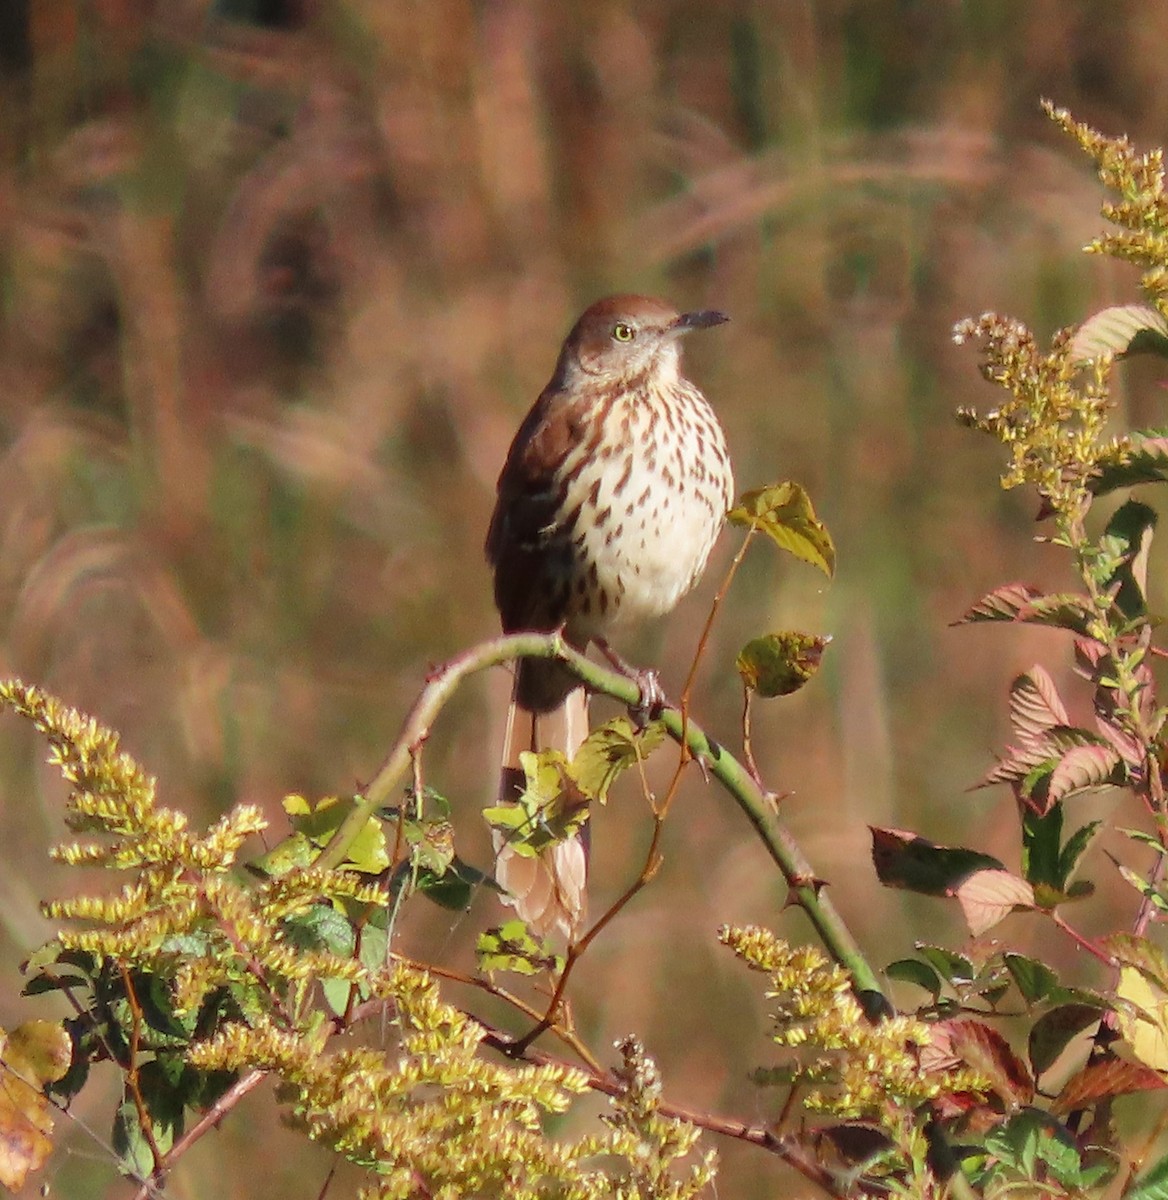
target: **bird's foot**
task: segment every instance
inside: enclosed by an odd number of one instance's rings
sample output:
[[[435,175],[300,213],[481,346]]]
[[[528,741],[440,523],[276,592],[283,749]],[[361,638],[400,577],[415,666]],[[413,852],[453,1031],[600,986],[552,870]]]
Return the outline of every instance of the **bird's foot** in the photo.
[[[632,665],[616,652],[606,641],[598,639],[596,643],[601,652],[611,665],[636,683],[640,694],[637,703],[629,709],[636,727],[642,728],[658,715],[668,702],[657,673],[651,669],[639,668]]]

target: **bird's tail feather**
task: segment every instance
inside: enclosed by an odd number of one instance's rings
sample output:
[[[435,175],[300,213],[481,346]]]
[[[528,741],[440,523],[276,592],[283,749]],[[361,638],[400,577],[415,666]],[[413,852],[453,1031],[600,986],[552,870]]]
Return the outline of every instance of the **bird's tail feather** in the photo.
[[[535,858],[518,853],[497,830],[494,835],[496,854],[495,877],[504,892],[504,900],[533,931],[542,937],[557,932],[571,942],[585,917],[588,856],[587,843],[587,823],[578,835],[553,843]],[[559,704],[547,712],[533,712],[513,697],[508,714],[502,762],[499,803],[512,802],[523,788],[525,779],[519,757],[521,751],[561,750],[570,761],[588,734],[587,696],[582,686],[571,689]]]

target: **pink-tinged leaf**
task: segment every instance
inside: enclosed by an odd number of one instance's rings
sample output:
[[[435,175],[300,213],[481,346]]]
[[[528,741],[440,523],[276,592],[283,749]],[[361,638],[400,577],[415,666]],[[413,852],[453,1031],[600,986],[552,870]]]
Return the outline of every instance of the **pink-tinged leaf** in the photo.
[[[1011,583],[990,591],[966,611],[954,624],[958,625],[988,621],[1014,621],[1020,619],[1020,614],[1035,599],[1043,594],[1040,588],[1022,583]]]
[[[1020,583],[1011,583],[989,592],[959,618],[955,625],[993,621],[1020,622],[1067,629],[1080,634],[1085,633],[1090,616],[1090,608],[1085,598],[1074,594],[1045,594],[1036,586]]]
[[[952,896],[963,881],[978,871],[1003,867],[999,861],[982,853],[962,848],[940,846],[912,832],[871,826],[872,858],[879,880],[884,886],[902,888],[927,895]]]
[[[1113,724],[1111,720],[1102,714],[1096,714],[1096,723],[1100,733],[1117,752],[1120,758],[1129,766],[1137,769],[1142,768],[1146,760],[1144,747],[1137,737]]]
[[[954,1019],[930,1025],[930,1043],[920,1049],[921,1067],[928,1071],[944,1070],[963,1065],[969,1066],[989,1079],[994,1092],[1011,1108],[1031,1103],[1035,1093],[1034,1082],[1026,1066],[997,1031],[979,1021],[968,1019]]]
[[[1011,686],[1010,707],[1012,722],[1020,737],[1026,740],[1036,739],[1053,726],[1069,725],[1069,715],[1048,672],[1040,665],[1035,665],[1030,672],[1016,678]]]
[[[1108,355],[1119,356],[1137,353],[1152,353],[1168,358],[1168,321],[1156,308],[1141,304],[1110,306],[1088,317],[1074,332],[1069,347],[1071,362],[1081,363]]]
[[[1055,767],[1049,779],[1047,787],[1047,801],[1052,804],[1075,792],[1113,782],[1116,769],[1120,761],[1119,752],[1110,745],[1096,745],[1080,745],[1066,752]]]
[[[1051,1106],[1052,1115],[1059,1116],[1120,1095],[1164,1089],[1168,1084],[1159,1072],[1141,1063],[1117,1059],[1107,1059],[1089,1065],[1068,1080]]]
[[[1035,904],[1034,891],[1029,883],[1005,870],[997,869],[978,870],[964,880],[953,892],[959,903],[972,936],[979,937],[1017,909],[1032,909]]]
[[[1077,671],[1085,678],[1092,681],[1096,679],[1100,668],[1100,664],[1109,659],[1109,652],[1103,644],[1093,638],[1084,637],[1075,639],[1074,650]]]
[[[973,788],[982,788],[1002,783],[1013,783],[1023,780],[1043,764],[1049,762],[1052,757],[1051,753],[1046,747],[1039,745],[1031,745],[1024,747],[1007,747],[1007,753]]]
[[[1097,747],[1102,745],[1102,738],[1087,730],[1067,725],[1057,725],[1048,728],[1040,734],[1026,738],[1020,746],[1009,746],[1004,757],[973,787],[978,788],[1000,783],[1015,783],[1031,776],[1046,763],[1052,773],[1059,759],[1072,750],[1081,747]]]

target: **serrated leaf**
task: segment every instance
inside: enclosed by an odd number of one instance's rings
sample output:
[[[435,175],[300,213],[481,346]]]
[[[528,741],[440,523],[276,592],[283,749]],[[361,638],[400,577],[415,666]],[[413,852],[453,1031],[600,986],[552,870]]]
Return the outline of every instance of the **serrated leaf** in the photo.
[[[1054,806],[1047,812],[1037,812],[1030,808],[1025,808],[1022,813],[1022,862],[1023,876],[1034,886],[1046,885],[1057,891],[1062,891],[1064,880],[1060,867],[1063,821],[1063,809],[1059,806]]]
[[[1047,787],[1047,803],[1054,803],[1074,793],[1117,781],[1114,776],[1120,761],[1119,753],[1110,745],[1096,745],[1079,746],[1069,750],[1059,759],[1050,776]]]
[[[526,975],[534,975],[563,968],[563,959],[550,950],[547,943],[536,939],[522,920],[513,919],[496,928],[489,929],[478,937],[476,948],[479,969],[485,972],[504,970]]]
[[[1129,435],[1127,445],[1118,449],[1099,462],[1095,476],[1089,482],[1090,490],[1096,495],[1105,495],[1117,489],[1168,480],[1168,434],[1158,430],[1147,430]]]
[[[1149,1066],[1118,1059],[1105,1059],[1088,1065],[1069,1079],[1051,1105],[1052,1115],[1061,1115],[1092,1105],[1102,1100],[1136,1092],[1162,1090],[1168,1085],[1158,1072]]]
[[[1133,304],[1108,307],[1094,314],[1081,324],[1072,337],[1069,349],[1071,361],[1081,363],[1107,355],[1124,356],[1142,353],[1151,353],[1168,358],[1168,320],[1156,309],[1146,305]]]
[[[1115,933],[1104,939],[1103,947],[1119,964],[1133,967],[1152,982],[1157,987],[1168,995],[1168,955],[1158,947],[1145,938],[1125,933]]]
[[[1010,688],[1010,711],[1012,723],[1021,738],[1036,739],[1054,726],[1070,726],[1069,716],[1056,687],[1048,672],[1040,665],[1036,665],[1027,673],[1016,677]]]
[[[984,869],[975,872],[957,886],[954,892],[972,936],[977,937],[988,931],[1016,909],[1026,909],[1035,907],[1034,891],[1027,882],[1003,869]]]
[[[524,751],[518,755],[525,779],[524,788],[514,801],[484,809],[483,814],[489,826],[504,839],[514,853],[526,858],[536,858],[548,847],[578,834],[588,819],[590,802],[573,779],[568,761],[561,751],[549,749],[538,752]]]
[[[940,993],[942,986],[940,978],[930,965],[915,959],[902,959],[889,964],[884,973],[891,979],[915,984],[931,994],[935,999]]]
[[[816,516],[808,494],[799,484],[788,482],[745,493],[727,516],[732,524],[755,528],[769,536],[779,547],[821,570],[830,578],[835,572],[835,548],[827,529]]]
[[[641,729],[637,729],[628,718],[622,716],[609,721],[591,732],[579,748],[567,769],[584,796],[604,804],[610,786],[622,772],[648,757],[665,739],[664,726],[658,721],[651,722]]]
[[[1092,613],[1086,598],[1075,594],[1045,594],[1037,587],[1021,583],[1011,583],[998,588],[985,595],[962,615],[954,624],[958,625],[991,621],[1003,621],[1024,623],[1067,629],[1080,634],[1087,632]]]
[[[785,631],[756,638],[747,643],[738,654],[735,664],[746,688],[764,698],[773,698],[790,694],[802,687],[817,671],[830,638],[793,631]]]
[[[986,1024],[972,1019],[959,1018],[940,1022],[930,1026],[930,1043],[921,1049],[921,1065],[925,1070],[954,1062],[964,1063],[989,1079],[995,1092],[1012,1107],[1030,1103],[1034,1096],[1034,1083],[1026,1066],[1013,1051],[1004,1037]]]
[[[1100,1007],[1077,1003],[1071,1003],[1058,1006],[1045,1013],[1035,1022],[1029,1034],[1028,1049],[1031,1065],[1036,1075],[1041,1075],[1054,1064],[1073,1039],[1099,1023],[1103,1014]]]
[[[1039,961],[1017,953],[1005,953],[1003,961],[1019,991],[1029,1006],[1042,1001],[1054,989],[1059,986],[1059,978],[1053,970]]]
[[[976,973],[969,959],[946,948],[921,943],[917,943],[915,947],[918,953],[935,968],[943,980],[951,985],[969,983],[974,979]]]
[[[1133,870],[1121,864],[1117,864],[1117,868],[1121,877],[1135,889],[1141,893],[1148,901],[1162,913],[1168,912],[1168,900],[1160,892],[1157,887]]]
[[[316,903],[304,912],[288,918],[283,923],[286,939],[291,946],[313,950],[324,949],[343,956],[351,955],[355,947],[355,933],[352,926],[342,913],[328,903]]]

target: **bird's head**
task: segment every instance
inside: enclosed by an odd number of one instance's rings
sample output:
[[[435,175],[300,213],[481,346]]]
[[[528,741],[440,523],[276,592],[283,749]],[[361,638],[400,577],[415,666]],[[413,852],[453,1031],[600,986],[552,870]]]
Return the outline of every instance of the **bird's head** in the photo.
[[[651,377],[658,383],[667,383],[678,379],[681,336],[690,331],[723,323],[729,319],[725,314],[710,309],[681,313],[664,301],[639,295],[616,295],[597,301],[582,314],[565,342],[557,374],[563,384],[570,386],[574,380],[582,376],[592,381],[603,380],[627,386],[642,378]]]

